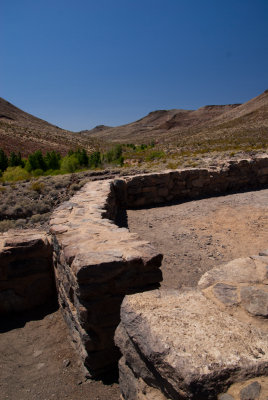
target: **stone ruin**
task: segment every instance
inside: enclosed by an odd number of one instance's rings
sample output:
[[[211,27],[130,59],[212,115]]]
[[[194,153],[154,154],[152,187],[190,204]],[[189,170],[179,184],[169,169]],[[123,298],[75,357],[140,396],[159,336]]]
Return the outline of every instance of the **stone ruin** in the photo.
[[[114,369],[120,356],[119,347],[122,355],[119,365],[121,391],[123,399],[217,399],[267,399],[268,353],[267,320],[267,253],[243,260],[212,270],[201,278],[198,288],[176,292],[159,290],[161,275],[160,269],[162,257],[148,242],[142,240],[126,228],[120,228],[115,224],[117,212],[121,208],[145,207],[154,204],[221,194],[232,191],[261,188],[268,184],[268,158],[264,157],[227,163],[210,169],[189,169],[142,175],[88,183],[68,202],[63,203],[52,215],[50,235],[34,231],[11,231],[0,236],[0,314],[27,310],[47,302],[55,292],[55,283],[60,306],[72,339],[90,376],[97,378]],[[116,329],[117,348],[114,343],[114,333]]]
[[[0,315],[29,310],[35,307],[48,302],[55,296],[55,280],[52,265],[52,253],[51,238],[44,233],[35,230],[17,231],[11,231],[4,233],[0,236]]]
[[[267,400],[268,388],[268,250],[260,255],[234,260],[220,267],[215,268],[204,274],[196,288],[180,290],[157,290],[145,293],[126,296],[121,307],[121,322],[116,331],[115,340],[123,355],[119,362],[120,380],[120,387],[123,399],[133,400],[144,399],[150,400],[185,399],[203,400],[207,399],[232,400]]]
[[[120,321],[120,306],[126,294],[135,293],[159,287],[161,276],[160,268],[163,255],[157,253],[149,243],[140,240],[135,234],[131,234],[126,228],[119,228],[113,221],[116,215],[116,199],[110,181],[89,183],[68,202],[59,207],[51,219],[51,231],[53,235],[55,276],[60,306],[74,342],[91,377],[99,376],[111,370],[118,361],[119,352],[114,343],[114,332]]]

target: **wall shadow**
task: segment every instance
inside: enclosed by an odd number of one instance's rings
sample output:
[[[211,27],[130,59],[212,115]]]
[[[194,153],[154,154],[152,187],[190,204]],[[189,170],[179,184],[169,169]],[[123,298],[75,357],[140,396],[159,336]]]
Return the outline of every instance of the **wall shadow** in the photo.
[[[27,322],[41,320],[49,314],[53,313],[58,310],[59,306],[57,300],[53,299],[48,303],[30,310],[1,316],[0,333],[4,333],[10,331],[14,329],[23,328]]]

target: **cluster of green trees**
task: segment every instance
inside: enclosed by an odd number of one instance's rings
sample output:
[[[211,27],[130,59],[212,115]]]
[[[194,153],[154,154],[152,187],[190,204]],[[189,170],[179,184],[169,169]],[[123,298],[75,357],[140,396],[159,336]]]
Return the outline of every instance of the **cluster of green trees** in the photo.
[[[147,149],[154,148],[155,146],[155,141],[153,141],[148,145],[146,144],[136,145],[132,143],[130,143],[126,144],[126,147],[131,148],[133,150],[138,151],[142,151]]]
[[[83,169],[100,167],[106,164],[114,164],[122,166],[124,162],[124,159],[122,155],[122,146],[116,145],[115,147],[103,154],[98,151],[88,154],[85,149],[70,150],[67,155],[63,157],[58,153],[54,151],[47,152],[44,156],[40,149],[29,155],[28,158],[22,158],[21,153],[10,152],[9,158],[5,153],[4,150],[0,148],[0,174],[3,174],[5,171],[10,173],[16,168],[17,175],[22,169],[26,172],[35,176],[60,173],[71,173]]]
[[[9,157],[7,156],[3,150],[4,149],[0,149],[0,169],[1,171],[5,171],[8,167],[8,166],[13,167],[20,166],[24,167],[25,164],[23,160],[20,152],[17,154],[13,152],[11,152]]]
[[[123,165],[124,161],[123,154],[122,156],[123,151],[122,146],[118,144],[119,145],[114,146],[113,148],[103,155],[102,160],[104,162],[109,163],[107,164],[114,163],[115,163],[121,166]]]

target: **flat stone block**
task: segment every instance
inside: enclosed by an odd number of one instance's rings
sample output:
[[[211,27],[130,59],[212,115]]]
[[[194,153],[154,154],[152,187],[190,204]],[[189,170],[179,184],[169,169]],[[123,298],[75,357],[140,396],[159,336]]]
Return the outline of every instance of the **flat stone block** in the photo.
[[[186,399],[215,399],[218,393],[223,393],[232,382],[243,378],[267,373],[268,365],[268,335],[262,331],[250,325],[239,321],[227,313],[221,312],[217,306],[203,296],[201,292],[194,290],[182,292],[158,290],[126,297],[121,307],[121,324],[138,352],[146,362],[155,377],[159,376],[159,387],[163,393],[168,393],[171,399],[179,398]],[[125,349],[122,345],[121,351],[125,356]]]

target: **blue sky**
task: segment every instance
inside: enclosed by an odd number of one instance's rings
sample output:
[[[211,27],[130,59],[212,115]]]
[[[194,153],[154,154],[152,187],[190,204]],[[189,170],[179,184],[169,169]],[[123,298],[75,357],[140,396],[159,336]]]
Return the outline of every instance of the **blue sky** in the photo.
[[[0,96],[26,111],[61,127],[75,131],[92,128],[96,125],[103,124],[114,126],[133,121],[154,110],[175,108],[194,109],[207,104],[220,104],[244,102],[268,89],[268,0],[72,0],[0,0]]]

